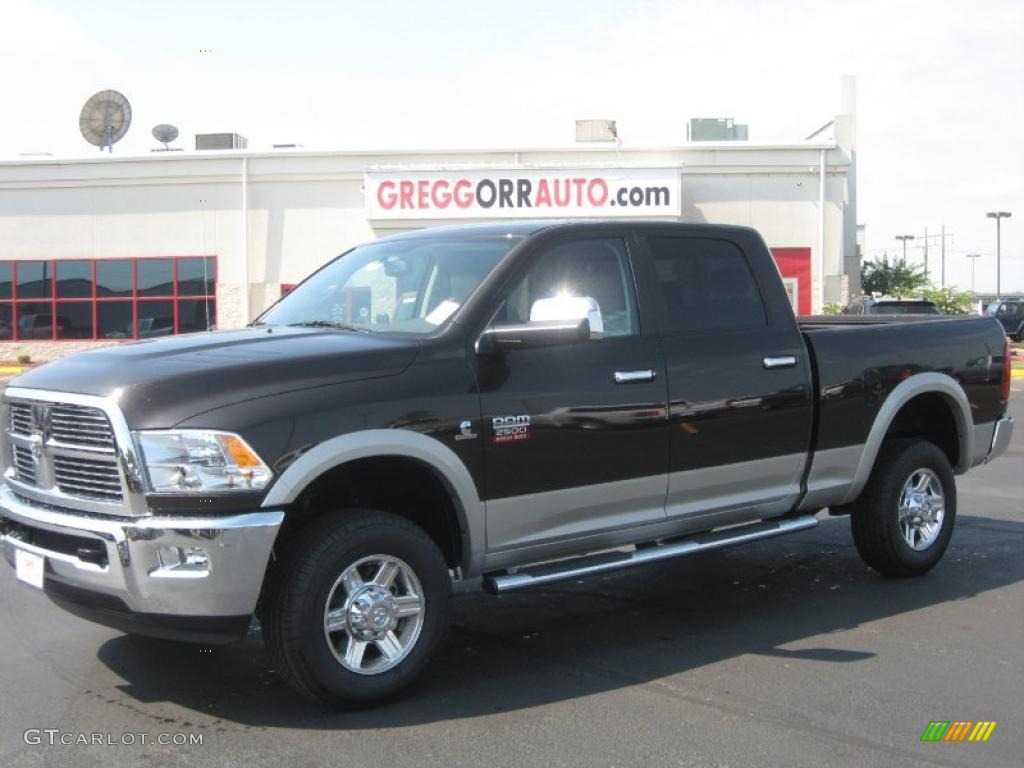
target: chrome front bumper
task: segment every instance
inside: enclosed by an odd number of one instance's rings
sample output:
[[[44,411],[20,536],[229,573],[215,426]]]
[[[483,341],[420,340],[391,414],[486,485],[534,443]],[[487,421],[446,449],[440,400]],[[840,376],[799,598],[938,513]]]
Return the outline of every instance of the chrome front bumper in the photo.
[[[130,614],[155,615],[168,618],[239,617],[254,612],[274,541],[285,514],[278,510],[222,517],[154,517],[135,519],[106,519],[76,514],[30,502],[14,494],[6,485],[0,485],[0,539],[6,559],[13,564],[18,548],[45,557],[44,588],[48,592],[95,597],[109,605],[121,602]]]
[[[986,463],[1000,457],[1007,449],[1013,436],[1014,421],[1012,417],[1004,416],[997,421],[995,427],[989,452],[985,460]]]

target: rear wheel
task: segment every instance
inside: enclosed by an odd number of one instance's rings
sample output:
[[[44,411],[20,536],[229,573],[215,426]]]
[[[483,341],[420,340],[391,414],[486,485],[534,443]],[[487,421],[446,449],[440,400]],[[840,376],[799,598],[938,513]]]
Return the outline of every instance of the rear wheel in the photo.
[[[884,575],[898,577],[916,576],[925,573],[938,563],[949,544],[956,518],[956,487],[952,470],[945,454],[933,443],[921,440],[892,440],[885,443],[877,458],[869,480],[859,498],[851,507],[851,527],[856,548],[866,564]]]
[[[351,708],[375,705],[399,695],[415,681],[443,638],[447,627],[450,584],[446,562],[434,541],[421,529],[404,518],[373,510],[347,510],[317,521],[296,536],[276,564],[266,596],[264,638],[278,674],[297,692],[323,705]]]

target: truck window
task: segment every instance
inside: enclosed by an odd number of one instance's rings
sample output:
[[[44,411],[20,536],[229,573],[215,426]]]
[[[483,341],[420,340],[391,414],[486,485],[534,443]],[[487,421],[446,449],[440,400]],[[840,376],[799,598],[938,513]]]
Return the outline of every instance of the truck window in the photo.
[[[706,238],[654,237],[649,239],[657,278],[666,306],[670,333],[680,333],[765,327],[767,323],[763,301],[745,257],[738,247],[728,241]]]
[[[449,238],[427,234],[419,237],[372,243],[358,247],[325,266],[289,292],[257,320],[268,325],[329,324],[354,327],[361,330],[429,335],[438,330],[473,293],[498,263],[518,242],[519,238],[485,236],[477,238]]]
[[[594,298],[601,309],[605,336],[630,336],[639,334],[639,324],[635,294],[625,243],[621,238],[591,238],[572,241],[560,244],[543,253],[518,285],[514,288],[506,302],[503,319],[508,322],[519,323],[529,321],[532,304],[538,299],[564,295]]]

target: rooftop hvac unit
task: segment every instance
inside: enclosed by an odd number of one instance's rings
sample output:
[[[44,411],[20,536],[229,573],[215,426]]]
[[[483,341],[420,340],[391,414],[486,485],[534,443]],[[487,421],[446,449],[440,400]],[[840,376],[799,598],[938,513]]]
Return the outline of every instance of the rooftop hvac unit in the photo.
[[[615,120],[597,119],[575,120],[577,142],[611,142],[617,140],[617,129]]]
[[[733,118],[691,118],[688,125],[688,141],[744,141],[748,139],[748,126],[744,124],[735,124]]]
[[[222,150],[243,149],[247,148],[247,139],[239,134],[233,133],[209,133],[207,134],[196,134],[195,139],[195,146],[196,150]]]

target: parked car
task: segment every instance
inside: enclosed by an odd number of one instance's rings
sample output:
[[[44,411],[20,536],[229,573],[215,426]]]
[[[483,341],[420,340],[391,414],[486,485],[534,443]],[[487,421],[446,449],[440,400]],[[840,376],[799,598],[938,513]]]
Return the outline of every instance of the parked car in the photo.
[[[902,298],[865,296],[854,300],[844,308],[842,313],[848,315],[873,315],[877,314],[892,315],[921,314],[942,314],[937,305],[930,301],[922,298]]]
[[[1008,337],[1016,341],[1024,341],[1024,301],[1018,300],[1006,300],[990,304],[987,310],[987,314],[995,318],[1003,327]]]
[[[53,335],[53,327],[54,317],[50,314],[23,313],[18,316],[18,333],[19,339],[51,339]],[[70,326],[70,321],[62,316],[57,316],[57,323],[58,337],[62,336]]]
[[[169,316],[161,317],[141,317],[138,319],[139,339],[150,338],[172,335],[174,331],[173,317]]]
[[[888,577],[918,576],[937,564],[948,546],[958,514],[955,476],[1003,454],[1011,438],[1009,343],[991,317],[796,318],[770,252],[758,234],[747,228],[658,222],[554,223],[524,222],[422,230],[361,245],[323,267],[272,306],[251,327],[103,348],[37,368],[13,380],[4,393],[6,473],[0,491],[0,539],[18,577],[75,614],[133,633],[209,643],[240,639],[258,616],[273,666],[297,692],[329,706],[365,706],[400,694],[419,676],[445,635],[453,580],[500,593],[810,529],[821,511],[850,516],[854,545],[866,563]],[[354,287],[365,287],[360,312],[350,312]]]

